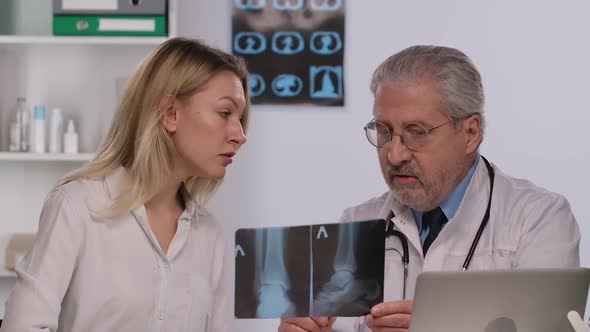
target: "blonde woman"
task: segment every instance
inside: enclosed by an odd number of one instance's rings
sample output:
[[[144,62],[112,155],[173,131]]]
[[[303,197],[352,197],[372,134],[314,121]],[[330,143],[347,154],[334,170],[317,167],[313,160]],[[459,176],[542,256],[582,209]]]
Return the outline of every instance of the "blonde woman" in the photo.
[[[2,331],[223,331],[227,328],[226,285],[224,270],[224,240],[219,224],[202,207],[220,183],[234,155],[246,141],[245,132],[249,111],[246,67],[240,59],[192,40],[177,38],[165,42],[144,60],[130,79],[107,136],[98,151],[96,159],[65,177],[48,196],[41,214],[39,229],[34,246],[17,267],[18,281],[7,302]]]

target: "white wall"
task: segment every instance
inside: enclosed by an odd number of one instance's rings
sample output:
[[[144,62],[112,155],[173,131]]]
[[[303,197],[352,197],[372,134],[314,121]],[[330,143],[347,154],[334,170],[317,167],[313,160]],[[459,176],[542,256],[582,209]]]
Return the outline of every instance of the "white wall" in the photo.
[[[346,106],[342,108],[325,108],[290,106],[254,106],[248,142],[230,168],[225,183],[210,207],[225,224],[228,238],[233,242],[233,232],[240,227],[303,224],[336,221],[343,208],[358,203],[386,190],[380,175],[375,152],[365,140],[362,127],[371,117],[372,99],[368,89],[369,78],[374,68],[389,55],[413,44],[436,44],[458,47],[472,58],[481,72],[487,97],[488,130],[481,151],[504,171],[516,176],[530,179],[540,185],[564,195],[569,199],[582,231],[581,257],[583,266],[590,266],[590,205],[588,201],[590,181],[590,158],[587,129],[590,124],[589,106],[590,48],[588,41],[590,2],[581,0],[559,1],[490,1],[456,0],[434,1],[346,0],[345,76]],[[181,4],[179,33],[200,38],[230,51],[231,1],[201,1]],[[277,320],[233,321],[234,331],[274,330]]]

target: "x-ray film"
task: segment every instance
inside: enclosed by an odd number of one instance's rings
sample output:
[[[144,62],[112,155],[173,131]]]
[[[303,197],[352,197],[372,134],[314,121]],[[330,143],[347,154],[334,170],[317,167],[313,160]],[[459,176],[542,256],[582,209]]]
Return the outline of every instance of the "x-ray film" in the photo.
[[[235,314],[236,318],[263,318],[329,316],[361,316],[369,313],[372,306],[383,301],[383,288],[385,241],[385,220],[371,220],[367,221],[303,226],[241,229],[236,232],[235,241]]]
[[[249,93],[253,104],[295,104],[333,106],[343,106],[345,97],[344,84],[345,10],[345,0],[233,0],[232,21],[232,52],[244,58],[250,71],[249,84]]]

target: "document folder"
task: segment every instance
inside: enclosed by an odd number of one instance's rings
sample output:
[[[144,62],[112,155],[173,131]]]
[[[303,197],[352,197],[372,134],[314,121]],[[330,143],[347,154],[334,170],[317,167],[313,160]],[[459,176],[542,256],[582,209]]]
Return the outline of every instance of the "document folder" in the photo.
[[[165,15],[167,10],[167,0],[53,0],[53,14],[56,15]]]
[[[58,15],[53,17],[53,31],[54,35],[81,35],[126,36],[167,36],[167,22],[166,17],[162,15],[154,16],[119,16],[107,15],[103,16],[89,15]]]

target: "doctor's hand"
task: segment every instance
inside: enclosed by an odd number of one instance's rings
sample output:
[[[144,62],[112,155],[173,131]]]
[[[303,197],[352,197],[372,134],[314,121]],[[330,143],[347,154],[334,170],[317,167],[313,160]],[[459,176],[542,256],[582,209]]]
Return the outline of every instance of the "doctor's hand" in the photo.
[[[365,324],[374,332],[397,332],[408,331],[412,310],[413,301],[407,300],[400,301],[384,302],[376,305],[371,309],[371,313],[365,316]]]
[[[330,332],[333,324],[337,317],[310,317],[308,318],[282,318],[281,323],[278,329],[278,332],[303,332],[307,331],[312,332]]]

